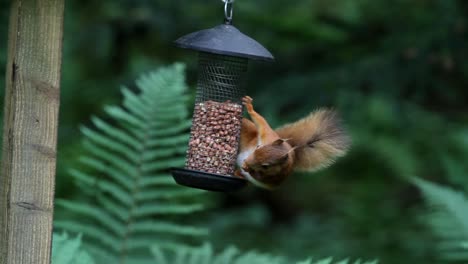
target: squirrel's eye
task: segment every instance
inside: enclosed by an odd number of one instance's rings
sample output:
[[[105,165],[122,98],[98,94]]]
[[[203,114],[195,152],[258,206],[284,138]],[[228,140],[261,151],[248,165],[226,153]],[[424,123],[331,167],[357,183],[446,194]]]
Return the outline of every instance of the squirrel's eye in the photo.
[[[262,166],[261,164],[262,168],[268,168],[269,164],[262,164]]]

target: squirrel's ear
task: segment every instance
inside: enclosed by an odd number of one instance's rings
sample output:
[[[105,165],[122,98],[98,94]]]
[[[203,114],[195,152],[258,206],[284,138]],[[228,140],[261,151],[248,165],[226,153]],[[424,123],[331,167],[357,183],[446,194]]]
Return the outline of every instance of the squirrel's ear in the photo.
[[[278,139],[274,141],[271,145],[276,146],[277,146],[281,145],[284,141],[282,139]]]

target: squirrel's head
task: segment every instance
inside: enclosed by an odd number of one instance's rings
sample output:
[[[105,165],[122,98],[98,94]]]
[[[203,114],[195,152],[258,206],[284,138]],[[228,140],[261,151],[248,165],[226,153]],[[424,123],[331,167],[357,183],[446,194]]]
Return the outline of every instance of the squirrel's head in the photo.
[[[247,177],[249,181],[258,186],[263,188],[272,189],[276,187],[284,181],[292,172],[294,159],[294,149],[287,142],[287,140],[282,139],[278,139],[271,143],[258,146],[255,150],[253,154],[248,157],[243,164],[242,169],[249,173],[250,177]]]

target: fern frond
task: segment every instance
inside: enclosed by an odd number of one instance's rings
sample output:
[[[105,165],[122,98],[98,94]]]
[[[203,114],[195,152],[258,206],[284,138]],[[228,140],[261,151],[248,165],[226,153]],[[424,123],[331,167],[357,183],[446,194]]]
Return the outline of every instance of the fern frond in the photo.
[[[193,213],[199,211],[203,209],[203,205],[199,204],[178,204],[171,202],[170,204],[160,205],[149,203],[142,204],[141,206],[134,211],[134,215],[140,217],[148,216],[153,215],[173,215],[188,214]]]
[[[81,243],[81,235],[79,235],[75,238],[70,238],[67,233],[57,234],[53,233],[52,252],[52,257],[51,264],[94,264],[95,262],[87,252],[83,250]]]
[[[235,257],[239,254],[239,250],[236,248],[232,246],[230,246],[216,256],[214,257],[213,264],[219,264],[228,263],[232,263]]]
[[[186,147],[176,147],[176,148],[161,150],[148,151],[143,157],[144,160],[152,160],[165,158],[172,157],[175,155],[185,153],[186,149]]]
[[[150,232],[167,233],[174,235],[185,235],[194,236],[203,235],[207,235],[207,231],[202,229],[193,227],[191,226],[187,226],[176,224],[169,222],[164,222],[160,221],[156,223],[153,221],[148,221],[146,222],[142,222],[136,223],[131,225],[131,230],[136,233],[146,233]]]
[[[125,125],[127,124],[129,125],[136,130],[137,130],[141,129],[145,127],[145,125],[144,121],[137,118],[126,111],[120,107],[114,106],[104,107],[106,113],[115,120]]]
[[[157,191],[153,190],[141,192],[136,195],[137,200],[142,202],[149,201],[156,199],[168,199],[180,197],[190,197],[199,193],[198,190],[191,189],[185,188],[186,189],[174,190],[168,190],[162,189]]]
[[[99,118],[95,117],[92,117],[91,121],[97,128],[111,138],[112,138],[127,145],[128,146],[137,146],[142,143],[140,142],[139,142],[125,131],[119,129],[105,122]]]
[[[170,178],[166,176],[168,175],[157,174],[153,174],[155,175],[147,174],[139,183],[139,187],[145,188],[146,187],[157,186],[161,186],[170,185],[173,183],[173,179]]]
[[[158,161],[142,165],[140,168],[143,173],[150,173],[154,171],[163,170],[169,168],[167,167],[172,167],[183,166],[183,165],[185,161],[185,157],[178,157],[180,158],[175,158],[168,160]]]
[[[122,223],[111,216],[109,212],[106,211],[91,205],[85,205],[77,202],[73,202],[64,200],[57,200],[56,204],[70,211],[81,215],[87,218],[91,218],[95,217],[97,221],[104,226],[111,232],[117,234],[126,228]],[[60,224],[66,223],[66,220],[61,222],[57,223],[56,227],[60,227]]]
[[[66,230],[73,233],[82,233],[86,235],[86,240],[96,240],[97,242],[92,244],[93,246],[100,245],[103,247],[109,248],[113,251],[118,250],[118,244],[115,243],[118,237],[113,235],[112,233],[107,230],[104,230],[92,225],[90,225],[87,223],[79,223],[72,221],[68,220],[64,220],[57,222],[56,227],[63,230]],[[89,247],[85,248],[89,250]]]
[[[172,242],[166,238],[173,238],[174,242],[183,237],[194,237],[206,235],[206,229],[179,224],[176,220],[178,215],[183,215],[203,210],[203,205],[193,202],[184,202],[188,196],[193,197],[191,201],[204,192],[177,186],[168,172],[170,168],[184,165],[191,121],[187,107],[188,98],[183,65],[176,64],[142,76],[136,82],[138,92],[122,87],[123,101],[121,106],[109,106],[105,108],[106,118],[92,117],[93,128],[81,127],[84,136],[83,145],[87,154],[79,160],[83,167],[70,172],[79,186],[84,188],[83,193],[87,201],[73,202],[60,200],[56,203],[76,217],[71,220],[56,220],[55,227],[72,232],[80,232],[91,253],[101,262],[122,263],[142,263],[151,258],[150,245],[161,242],[163,236],[167,244]]]
[[[98,204],[104,208],[118,219],[124,222],[126,222],[130,217],[130,213],[125,207],[118,204],[113,201],[107,196],[103,195],[99,195],[97,198]]]
[[[128,160],[124,158],[119,157],[115,157],[112,152],[105,149],[87,140],[83,142],[84,149],[87,150],[90,155],[90,159],[94,159],[102,162],[106,164],[127,175],[134,176],[136,175],[137,171],[133,166],[133,163],[138,161],[133,158]],[[132,154],[136,156],[136,153]]]
[[[131,177],[129,175],[122,172],[116,168],[100,160],[88,157],[80,157],[80,162],[88,167],[88,168],[100,173],[104,174],[109,173],[107,174],[112,174],[114,179],[124,186],[133,186]],[[94,185],[98,183],[97,178],[93,176],[94,181],[89,180],[85,181],[81,181],[81,178],[76,178],[76,181],[81,184],[90,183],[94,184],[87,187],[89,188],[94,187]],[[84,173],[80,173],[80,177],[84,177]],[[75,172],[72,176],[78,176]]]
[[[312,259],[296,262],[283,257],[260,253],[253,251],[242,253],[236,248],[231,246],[224,250],[219,254],[215,254],[212,245],[208,243],[206,243],[201,246],[196,248],[192,248],[181,245],[161,245],[153,246],[151,250],[155,259],[156,263],[187,264],[185,263],[196,264],[288,264],[292,263],[301,264],[377,264],[377,261],[363,262],[359,260],[352,262],[348,260],[334,261],[330,258],[314,261]]]
[[[117,157],[123,157],[127,158],[131,160],[135,160],[135,156],[139,155],[136,150],[142,148],[141,143],[133,147],[133,148],[112,139],[108,138],[100,133],[94,131],[88,128],[82,127],[81,131],[87,140],[91,141],[97,145],[101,146],[112,151],[116,152]]]
[[[413,181],[421,190],[430,208],[427,219],[429,225],[437,236],[441,239],[438,245],[440,254],[443,259],[461,261],[468,261],[468,249],[466,245],[468,242],[468,200],[463,193],[420,179],[414,179]]]

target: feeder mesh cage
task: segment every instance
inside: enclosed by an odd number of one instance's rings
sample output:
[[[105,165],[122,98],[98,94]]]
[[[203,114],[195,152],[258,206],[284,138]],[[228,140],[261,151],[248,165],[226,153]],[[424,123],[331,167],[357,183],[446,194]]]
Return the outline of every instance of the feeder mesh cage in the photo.
[[[231,175],[234,173],[236,160],[239,146],[239,141],[242,119],[242,98],[245,94],[245,90],[244,83],[247,70],[248,60],[245,58],[213,54],[201,52],[199,56],[199,65],[198,84],[195,102],[195,107],[192,122],[191,136],[187,153],[186,168],[194,170],[222,175]]]

